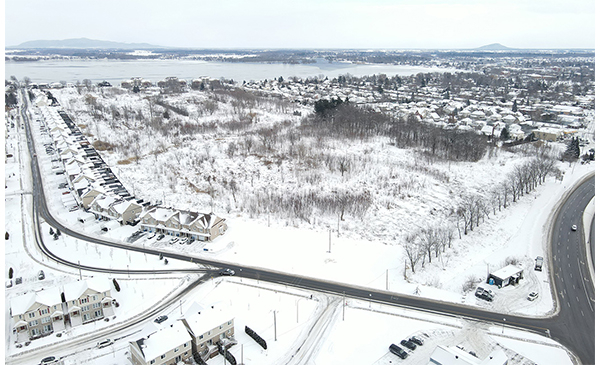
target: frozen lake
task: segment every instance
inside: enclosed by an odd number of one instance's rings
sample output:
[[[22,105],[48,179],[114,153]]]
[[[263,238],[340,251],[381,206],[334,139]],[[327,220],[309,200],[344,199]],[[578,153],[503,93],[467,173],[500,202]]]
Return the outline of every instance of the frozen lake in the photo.
[[[456,70],[413,66],[385,64],[355,64],[339,62],[331,63],[325,60],[320,60],[314,64],[250,63],[218,62],[195,60],[44,60],[40,61],[21,62],[5,61],[5,78],[16,77],[20,80],[27,76],[34,82],[39,83],[43,82],[47,83],[63,81],[73,83],[87,79],[97,83],[104,80],[114,83],[133,77],[140,77],[156,82],[170,76],[175,76],[189,81],[200,76],[207,76],[213,78],[220,78],[233,79],[239,82],[254,80],[272,79],[281,76],[285,78],[293,76],[304,78],[322,75],[330,78],[348,74],[359,76],[378,74],[397,75],[405,76],[419,73],[452,71]]]

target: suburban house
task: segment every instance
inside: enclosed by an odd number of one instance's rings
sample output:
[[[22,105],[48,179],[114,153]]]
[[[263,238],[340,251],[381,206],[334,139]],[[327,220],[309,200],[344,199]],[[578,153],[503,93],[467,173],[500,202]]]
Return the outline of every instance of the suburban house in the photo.
[[[161,233],[168,235],[189,237],[195,240],[206,241],[210,241],[221,235],[226,231],[227,227],[225,219],[218,217],[212,213],[207,214],[187,211],[180,211],[169,208],[155,207],[141,214],[141,229],[145,231]]]
[[[186,360],[193,356],[192,347],[192,339],[189,335],[185,326],[181,321],[176,321],[175,323],[166,328],[162,329],[136,341],[132,341],[129,346],[131,355],[130,359],[133,365],[173,365]]]
[[[227,348],[236,343],[234,339],[234,318],[216,308],[205,309],[196,303],[180,319],[170,326],[153,333],[146,337],[130,342],[131,363],[135,365],[150,365],[175,364],[179,361],[185,361],[192,357],[196,359],[201,358],[205,361],[219,354],[217,343]]]
[[[111,296],[111,285],[109,279],[99,277],[70,283],[64,286],[64,297],[66,305],[66,311],[68,314],[71,325],[75,326],[88,323],[105,317],[114,315],[113,300]]]
[[[195,302],[193,308],[188,311],[182,321],[191,337],[193,337],[192,346],[193,351],[198,353],[204,361],[218,354],[217,342],[227,347],[228,344],[234,343],[234,318],[227,313],[214,308],[204,309]]]
[[[118,218],[116,219],[123,223],[129,223],[131,224],[137,221],[143,209],[142,205],[138,204],[132,200],[122,201],[116,203],[111,206],[110,210],[116,214]]]
[[[17,334],[17,341],[22,342],[31,339],[39,338],[64,329],[64,316],[59,287],[53,287],[34,292],[30,292],[23,295],[12,298],[10,304],[10,314],[13,320],[13,332]]]

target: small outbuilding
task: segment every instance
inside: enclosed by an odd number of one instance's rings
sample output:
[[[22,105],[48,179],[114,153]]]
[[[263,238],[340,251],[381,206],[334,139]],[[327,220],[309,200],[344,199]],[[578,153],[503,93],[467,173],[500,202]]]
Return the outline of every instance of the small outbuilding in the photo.
[[[487,280],[488,284],[492,285],[496,285],[500,288],[510,285],[518,284],[518,283],[523,277],[523,269],[520,268],[513,265],[509,265],[493,273],[489,274]]]

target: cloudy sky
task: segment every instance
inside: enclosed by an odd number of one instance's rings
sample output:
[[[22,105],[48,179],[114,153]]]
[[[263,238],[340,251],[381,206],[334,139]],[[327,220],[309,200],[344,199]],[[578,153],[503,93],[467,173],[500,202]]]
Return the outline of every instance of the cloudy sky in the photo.
[[[5,0],[5,45],[11,46],[32,40],[55,40],[84,37],[94,39],[132,43],[144,42],[164,46],[210,48],[390,48],[394,49],[415,48],[473,48],[492,43],[518,48],[594,48],[595,0],[295,0],[96,0]]]

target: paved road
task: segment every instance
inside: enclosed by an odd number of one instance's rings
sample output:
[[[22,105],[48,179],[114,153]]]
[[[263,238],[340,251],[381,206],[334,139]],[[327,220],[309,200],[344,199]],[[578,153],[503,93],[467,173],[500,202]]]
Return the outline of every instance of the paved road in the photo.
[[[566,288],[556,289],[572,301],[560,301],[560,314],[549,319],[537,319],[520,316],[495,313],[472,307],[385,291],[377,290],[313,278],[291,275],[286,273],[205,259],[198,257],[173,253],[166,253],[153,249],[133,246],[89,237],[63,226],[49,214],[44,196],[37,164],[33,158],[32,165],[34,184],[34,199],[37,211],[48,223],[66,234],[91,242],[156,255],[163,253],[164,257],[192,262],[211,267],[228,267],[234,269],[239,276],[333,294],[385,303],[392,305],[457,317],[463,317],[501,325],[513,326],[543,335],[550,334],[579,356],[583,364],[593,364],[594,347],[593,316],[578,314],[575,308],[575,301],[579,304],[589,297],[583,295],[580,291],[566,292]],[[582,249],[575,241],[575,235],[563,230],[565,222],[578,221],[580,226],[581,213],[585,207],[578,208],[586,200],[585,195],[574,194],[566,202],[558,215],[558,222],[555,226],[560,238],[571,237],[578,251]],[[569,282],[570,278],[564,280],[564,274],[577,274],[578,266],[569,267],[569,270],[557,267],[559,282]],[[587,317],[587,323],[580,327],[569,322],[577,317],[576,323],[583,323]],[[573,260],[570,265],[578,265],[578,260]],[[573,223],[569,223],[565,226],[569,229]],[[579,286],[574,282],[574,291]],[[561,242],[561,249],[567,245]],[[562,257],[565,251],[556,257]],[[570,297],[576,294],[576,300]],[[572,254],[567,253],[569,260]],[[593,314],[593,303],[591,309]]]
[[[549,327],[555,328],[552,332],[552,337],[575,352],[579,357],[583,364],[593,364],[595,360],[595,289],[590,276],[586,254],[586,239],[583,233],[583,223],[582,218],[584,209],[595,194],[595,177],[593,176],[581,184],[564,203],[557,212],[555,223],[552,229],[552,245],[551,269],[560,308],[559,314],[549,320]],[[575,224],[579,227],[576,231],[572,231],[571,226]]]

